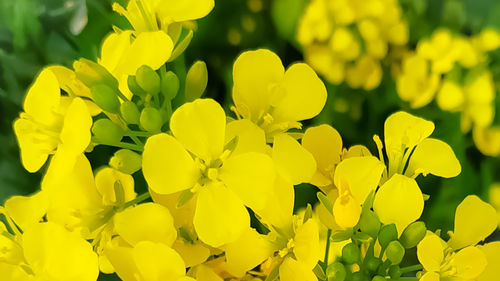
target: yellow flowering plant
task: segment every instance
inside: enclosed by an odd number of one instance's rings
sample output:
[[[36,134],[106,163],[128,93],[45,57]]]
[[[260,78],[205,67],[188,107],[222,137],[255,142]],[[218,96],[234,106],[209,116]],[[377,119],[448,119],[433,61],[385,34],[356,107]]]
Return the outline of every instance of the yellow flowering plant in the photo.
[[[393,111],[383,123],[383,139],[373,134],[375,152],[370,151],[370,144],[353,144],[331,125],[311,122],[327,106],[328,88],[314,70],[334,84],[345,80],[351,87],[369,90],[379,86],[382,74],[381,64],[390,48],[407,44],[409,30],[398,1],[340,1],[315,0],[310,3],[299,28],[299,42],[304,45],[306,62],[294,62],[286,68],[277,53],[265,48],[242,52],[232,66],[231,100],[227,106],[203,95],[208,84],[208,65],[198,60],[187,70],[182,59],[196,29],[196,20],[205,17],[214,7],[214,0],[180,1],[130,0],[127,5],[114,4],[112,9],[125,18],[131,29],[115,28],[102,42],[99,59],[92,60],[81,58],[73,62],[72,69],[62,66],[47,66],[38,74],[27,93],[19,117],[13,124],[23,166],[29,173],[44,171],[39,190],[35,194],[11,196],[0,208],[0,279],[8,281],[94,281],[111,276],[126,281],[318,281],[417,281],[457,280],[466,281],[494,281],[500,273],[500,243],[487,240],[498,227],[497,199],[490,205],[475,195],[466,196],[456,209],[454,229],[444,241],[440,229],[429,230],[421,215],[434,198],[423,192],[420,183],[430,174],[445,180],[459,176],[463,168],[452,147],[439,136],[434,122],[405,111]],[[477,52],[477,61],[459,52],[445,52],[453,42],[443,45],[442,33],[419,45],[417,53],[405,58],[397,83],[414,107],[423,105],[438,89],[442,73],[453,73],[455,61],[470,69],[485,53]],[[441,85],[438,100],[454,91],[474,91],[489,95],[491,75],[486,71],[471,72],[464,90],[453,84]],[[470,42],[462,38],[454,43],[463,47],[482,46],[484,52],[495,47],[488,32]],[[462,112],[465,124],[472,123],[476,131],[485,111],[470,108]],[[307,188],[314,188],[317,198],[301,208],[297,194]],[[100,163],[91,156],[105,150],[106,162]],[[480,98],[477,105],[491,102],[490,96]],[[492,185],[492,198],[498,197],[498,186]],[[413,99],[415,93],[426,96]]]

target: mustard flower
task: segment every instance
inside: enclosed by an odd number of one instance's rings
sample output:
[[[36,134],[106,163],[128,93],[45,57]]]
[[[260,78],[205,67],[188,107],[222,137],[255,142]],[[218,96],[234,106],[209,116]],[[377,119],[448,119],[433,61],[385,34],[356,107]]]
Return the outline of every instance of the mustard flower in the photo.
[[[197,202],[194,217],[194,226],[199,237],[202,241],[212,246],[221,246],[238,238],[249,225],[249,215],[244,206],[248,206],[253,209],[260,209],[264,207],[275,177],[272,159],[265,154],[254,152],[243,153],[236,155],[231,154],[232,149],[225,149],[226,116],[221,106],[212,100],[206,98],[185,104],[177,109],[171,117],[170,126],[173,136],[166,134],[160,134],[150,137],[146,143],[143,155],[143,173],[151,189],[155,192],[161,194],[170,194],[181,191],[195,193]]]

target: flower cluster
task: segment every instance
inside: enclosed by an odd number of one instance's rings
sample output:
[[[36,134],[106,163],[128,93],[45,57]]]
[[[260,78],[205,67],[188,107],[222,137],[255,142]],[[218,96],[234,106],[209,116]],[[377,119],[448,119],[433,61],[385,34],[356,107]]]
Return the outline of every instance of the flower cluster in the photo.
[[[490,59],[488,53],[500,47],[500,34],[492,29],[485,29],[476,36],[468,37],[457,35],[446,29],[441,29],[434,32],[429,39],[423,39],[419,41],[415,52],[408,52],[403,60],[400,72],[396,75],[397,91],[401,99],[410,103],[410,107],[417,108],[422,107],[428,104],[435,98],[439,107],[444,110],[452,112],[461,112],[461,128],[464,133],[472,130],[475,143],[479,150],[486,155],[496,156],[500,154],[500,130],[492,125],[495,115],[495,88],[492,73],[489,68]]]
[[[374,89],[380,84],[383,72],[381,62],[387,55],[391,47],[403,46],[407,43],[409,35],[407,23],[403,17],[403,12],[397,0],[378,0],[374,1],[358,0],[354,1],[342,0],[313,0],[307,7],[298,27],[298,40],[302,46],[306,60],[317,71],[330,82],[336,84],[346,81],[350,87],[368,90]]]
[[[0,209],[7,223],[0,222],[0,276],[7,281],[97,281],[99,274],[115,274],[124,281],[205,281],[240,280],[244,281],[385,280],[459,280],[492,281],[499,275],[500,242],[482,243],[497,228],[496,209],[475,196],[467,196],[456,210],[454,230],[446,242],[440,238],[440,230],[429,231],[420,219],[428,196],[422,193],[416,180],[429,174],[444,178],[456,177],[463,169],[448,143],[432,137],[435,123],[402,111],[391,114],[385,122],[383,143],[378,135],[374,136],[378,157],[362,144],[345,148],[339,131],[326,124],[303,129],[303,121],[314,118],[322,111],[327,99],[326,86],[309,65],[300,62],[284,67],[280,58],[270,50],[262,49],[244,52],[234,61],[231,116],[216,100],[201,97],[207,85],[207,68],[203,62],[197,62],[187,71],[176,67],[178,58],[189,45],[196,19],[203,17],[213,9],[213,1],[161,1],[131,0],[126,8],[115,4],[114,9],[127,18],[134,30],[116,30],[104,39],[100,59],[96,62],[84,59],[77,60],[71,69],[60,66],[48,66],[39,73],[26,95],[23,112],[14,123],[23,165],[31,173],[46,167],[40,190],[32,195],[10,197]],[[378,14],[380,22],[372,22],[352,14],[337,31],[349,33],[347,25],[355,20],[368,29],[385,30],[387,24],[397,24],[389,42],[403,43],[405,26],[398,17],[390,18],[374,4],[365,11]],[[318,204],[296,212],[294,187],[305,183],[319,187]],[[107,165],[99,166],[89,161],[86,155],[99,145],[115,149]],[[137,180],[145,180],[148,190],[138,195]],[[350,2],[342,2],[342,13],[345,17]],[[367,41],[375,45],[388,43]]]

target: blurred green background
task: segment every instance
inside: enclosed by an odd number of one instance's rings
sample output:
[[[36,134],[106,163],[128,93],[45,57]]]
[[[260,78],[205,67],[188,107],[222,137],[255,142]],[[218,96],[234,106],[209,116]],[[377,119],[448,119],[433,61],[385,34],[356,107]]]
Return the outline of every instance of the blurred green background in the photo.
[[[72,61],[80,57],[95,59],[99,56],[100,45],[105,35],[112,30],[112,26],[127,27],[127,21],[111,11],[112,0],[0,0],[0,205],[13,194],[28,194],[38,189],[43,171],[31,175],[23,169],[19,159],[19,152],[11,125],[22,109],[22,103],[25,91],[43,66],[53,64],[60,64],[71,67]],[[454,209],[467,194],[476,194],[488,201],[488,189],[491,183],[500,180],[500,159],[483,156],[475,147],[470,135],[461,134],[459,113],[455,114],[441,111],[435,104],[414,111],[398,98],[393,80],[386,70],[381,87],[369,92],[351,89],[345,85],[327,85],[329,95],[326,107],[316,119],[309,121],[306,125],[328,123],[335,127],[343,137],[345,145],[366,144],[374,154],[376,149],[372,139],[373,134],[382,134],[385,117],[400,108],[436,122],[436,129],[433,136],[442,139],[452,146],[462,165],[462,174],[456,178],[444,180],[433,176],[421,177],[417,180],[424,193],[432,195],[427,203],[424,218],[430,229],[452,230]],[[229,108],[232,83],[232,64],[239,53],[247,49],[268,48],[276,52],[282,59],[285,66],[303,59],[300,49],[295,39],[296,26],[308,0],[216,0],[216,8],[205,18],[198,21],[198,31],[183,58],[188,68],[195,60],[204,60],[208,65],[209,79],[206,96],[215,98]],[[410,24],[411,44],[415,44],[417,39],[427,36],[435,29],[443,26],[464,34],[475,34],[485,27],[500,27],[500,1],[494,0],[400,0]],[[301,207],[316,201],[315,188],[307,185],[297,187],[296,206]],[[109,155],[104,147],[89,156],[96,167],[107,162]],[[492,54],[494,76],[498,90],[500,71],[500,51]],[[498,112],[500,112],[500,99],[496,99]],[[500,124],[498,113],[495,124]],[[498,233],[491,238],[498,240]],[[119,1],[125,5],[127,0]]]

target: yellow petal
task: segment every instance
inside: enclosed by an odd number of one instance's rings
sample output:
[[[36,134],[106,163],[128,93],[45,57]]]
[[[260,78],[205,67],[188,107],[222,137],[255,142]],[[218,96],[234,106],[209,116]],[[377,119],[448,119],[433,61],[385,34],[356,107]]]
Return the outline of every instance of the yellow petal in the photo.
[[[208,247],[200,242],[197,242],[193,244],[189,242],[185,242],[181,239],[177,239],[173,244],[172,248],[177,251],[184,261],[186,267],[192,267],[201,264],[207,260],[210,255],[210,251]]]
[[[454,258],[454,264],[457,271],[456,276],[462,278],[466,280],[472,280],[476,278],[483,272],[486,267],[488,262],[484,253],[476,247],[472,246],[469,246],[457,252]]]
[[[145,178],[150,188],[154,191],[160,194],[170,194],[193,187],[200,176],[200,172],[194,161],[189,154],[176,139],[169,135],[165,134],[159,134],[147,139],[142,157],[142,170]]]
[[[134,189],[134,180],[132,176],[128,174],[125,174],[115,169],[109,167],[105,167],[97,172],[95,179],[96,187],[98,191],[102,197],[103,204],[106,205],[122,204],[129,201],[133,200],[136,196]],[[117,194],[115,189],[117,184],[123,194],[123,198],[121,199],[125,202],[118,202]]]
[[[233,150],[232,155],[236,155],[242,153],[249,152],[253,152],[266,153],[266,140],[264,131],[254,123],[253,123],[247,119],[241,119],[230,122],[226,125],[226,131],[225,142],[226,144],[234,138],[237,137],[237,144],[235,149]]]
[[[312,154],[301,146],[296,140],[289,135],[283,133],[274,137],[273,151],[272,156],[276,168],[282,177],[286,179],[295,185],[309,181],[312,177],[316,170],[316,162]]]
[[[496,211],[492,206],[485,202],[475,195],[468,195],[457,207],[455,215],[455,220],[454,233],[448,242],[451,247],[455,249],[459,249],[470,245],[474,245],[488,237],[497,227]]]
[[[291,257],[287,257],[280,266],[279,270],[280,280],[283,281],[317,281],[317,278],[310,268],[308,268],[301,263]]]
[[[279,176],[277,176],[274,183],[270,196],[265,206],[262,210],[255,210],[263,223],[276,227],[283,231],[291,234],[292,230],[292,217],[294,201],[294,189],[293,185]]]
[[[278,123],[292,121],[299,121],[312,118],[319,114],[325,105],[327,94],[326,89],[322,81],[310,67],[304,63],[297,63],[288,68],[285,73],[281,87],[283,87],[284,92],[279,92],[275,95],[283,94],[283,96],[277,96],[273,97],[275,107],[273,113],[274,121]]]
[[[425,176],[429,173],[440,177],[449,178],[459,175],[461,171],[461,166],[451,147],[441,140],[430,138],[426,138],[418,145],[417,145],[410,158],[408,166],[405,174],[413,178],[417,175],[421,173]]]
[[[41,221],[41,220],[46,214],[49,202],[48,202],[46,194],[42,191],[30,196],[14,196],[8,199],[5,203],[5,208],[8,214],[16,224],[25,232],[28,228]]]
[[[271,192],[275,177],[274,166],[272,160],[268,155],[260,153],[250,152],[238,155],[232,156],[225,161],[220,169],[220,178],[228,188],[230,188],[241,200],[244,204],[253,209],[263,209]]]
[[[280,59],[276,54],[268,50],[262,49],[252,51],[248,51],[241,54],[235,61],[233,69],[233,79],[234,83],[232,96],[235,104],[238,110],[244,117],[256,122],[269,107],[271,102],[271,86],[280,82],[283,78],[284,72],[284,68]]]
[[[143,277],[139,280],[152,281],[173,280],[177,280],[185,275],[185,265],[181,257],[176,251],[164,244],[147,241],[143,241],[134,246],[133,253],[134,260],[141,277]]]
[[[408,113],[400,111],[389,116],[386,120],[384,125],[385,145],[390,162],[398,157],[402,157],[405,148],[411,148],[415,146],[430,135],[434,130],[434,123],[412,115]]]
[[[333,213],[335,220],[336,224],[343,228],[347,228],[354,227],[358,222],[362,211],[361,204],[351,196],[347,194],[347,196],[338,197],[333,206]]]
[[[339,190],[339,195],[343,196],[344,192],[350,191],[352,195],[359,205],[363,204],[366,198],[372,190],[373,190],[378,186],[384,167],[383,163],[373,156],[369,156],[367,157],[354,157],[343,160],[336,168],[334,178],[334,182]]]
[[[84,152],[90,143],[91,135],[90,129],[92,125],[92,118],[88,110],[87,106],[81,98],[74,98],[67,110],[67,112],[64,118],[64,122],[60,137],[61,145],[76,155]]]
[[[126,241],[133,246],[142,241],[148,241],[160,243],[170,246],[175,240],[177,236],[177,232],[174,226],[172,217],[167,208],[155,203],[144,203],[136,206],[128,208],[114,216],[115,231]]]
[[[15,120],[13,127],[19,146],[21,154],[21,161],[24,167],[28,172],[33,173],[39,170],[44,164],[47,160],[48,156],[48,151],[45,151],[34,143],[33,134],[37,129],[34,123],[25,119],[22,118]],[[53,144],[52,150],[58,144]]]
[[[318,262],[320,256],[319,235],[319,231],[317,223],[315,219],[309,219],[308,221],[298,228],[295,234],[294,241],[295,245],[293,251],[296,257],[297,261],[306,267],[312,270]]]
[[[479,281],[493,281],[497,280],[500,273],[500,267],[498,266],[500,263],[500,242],[496,241],[492,242],[477,247],[485,254],[487,261],[487,265],[485,269],[477,279]]]
[[[0,271],[2,274],[2,278],[4,278],[4,280],[11,281],[34,281],[38,280],[33,275],[29,275],[24,268],[16,264],[11,264],[3,262],[1,263],[0,264]]]
[[[423,281],[440,281],[441,279],[439,274],[435,272],[427,272],[418,280]]]
[[[61,281],[65,280],[84,281],[93,281],[97,280],[99,271],[98,266],[98,256],[93,252],[91,244],[81,238],[78,234],[69,232],[61,226],[54,223],[49,222],[38,224],[28,229],[23,235],[23,245],[25,257],[27,262],[40,280],[48,280]]]
[[[59,84],[57,79],[53,72],[49,69],[45,68],[39,74],[27,93],[24,102],[24,110],[31,116],[36,119],[36,121],[46,125],[52,125],[56,117],[54,113],[58,111],[61,96]]]
[[[208,164],[210,161],[218,158],[222,152],[224,146],[226,119],[225,113],[222,107],[215,101],[211,99],[198,99],[192,102],[187,103],[178,108],[173,114],[170,120],[170,127],[173,134],[186,149],[202,159]]]
[[[250,224],[250,218],[248,213],[242,202],[230,189],[219,183],[213,183],[202,188],[199,193],[197,201],[196,210],[193,223],[200,240],[209,245],[214,247],[218,247],[227,243],[233,242],[240,237]]]
[[[479,151],[485,155],[495,157],[500,155],[500,127],[496,126],[487,128],[482,128],[478,126],[474,126],[473,131],[473,139],[475,144]]]
[[[277,250],[275,246],[267,239],[265,235],[259,234],[254,228],[250,228],[244,232],[242,236],[232,243],[228,244],[225,248],[227,264],[227,269],[229,273],[237,277],[243,277],[247,272],[260,264],[266,259],[272,256],[273,252]]]
[[[114,246],[105,248],[105,254],[114,268],[115,271],[121,280],[126,281],[138,281],[139,273],[137,266],[133,258],[133,248],[129,247]]]
[[[131,75],[135,75],[137,69],[143,65],[146,65],[150,67],[154,70],[159,69],[164,64],[165,64],[170,57],[173,49],[173,43],[170,37],[163,31],[152,31],[150,32],[141,32],[131,44],[122,57],[116,68],[120,74]]]
[[[207,266],[202,264],[203,265],[199,265],[196,269],[196,280],[199,281],[224,281],[213,269]],[[189,280],[184,280],[187,281]]]
[[[422,239],[419,243],[417,247],[417,254],[419,262],[421,263],[426,271],[432,271],[439,272],[442,263],[444,259],[444,249],[442,244],[442,240],[435,234],[429,234]]]
[[[388,181],[384,183],[376,193],[373,208],[379,217],[381,222],[385,224],[395,223],[399,234],[411,223],[417,220],[422,213],[424,206],[424,201],[422,193],[419,187],[414,179],[398,174],[394,174]]]
[[[314,176],[311,182],[314,185],[319,186],[323,186],[331,184],[331,173],[334,169],[334,165],[340,162],[343,145],[341,137],[337,130],[327,124],[308,128],[305,133],[302,139],[302,144],[314,157],[317,163],[318,175]]]
[[[109,34],[104,40],[102,44],[101,51],[101,57],[98,61],[101,65],[105,67],[110,73],[115,74],[120,72],[121,70],[116,68],[124,58],[126,51],[130,48],[131,42],[131,37],[132,31],[128,31],[118,32],[120,33],[114,32]]]
[[[214,0],[183,0],[179,1],[173,0],[168,0],[166,1],[160,1],[161,4],[158,5],[157,10],[160,18],[166,18],[175,22],[187,21],[199,19],[205,17],[213,9],[215,5]]]

